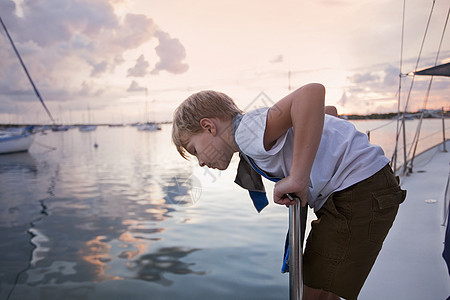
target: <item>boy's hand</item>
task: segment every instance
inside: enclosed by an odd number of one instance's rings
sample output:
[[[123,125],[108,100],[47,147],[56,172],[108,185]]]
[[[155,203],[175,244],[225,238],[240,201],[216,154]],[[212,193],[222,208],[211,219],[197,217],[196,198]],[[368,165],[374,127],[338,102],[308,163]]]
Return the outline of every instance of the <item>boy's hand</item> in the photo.
[[[274,189],[274,202],[281,205],[286,205],[287,207],[296,203],[297,199],[300,199],[302,207],[306,205],[308,198],[309,182],[305,183],[294,180],[291,176],[289,176],[281,180],[276,183]],[[293,197],[287,197],[288,194]]]

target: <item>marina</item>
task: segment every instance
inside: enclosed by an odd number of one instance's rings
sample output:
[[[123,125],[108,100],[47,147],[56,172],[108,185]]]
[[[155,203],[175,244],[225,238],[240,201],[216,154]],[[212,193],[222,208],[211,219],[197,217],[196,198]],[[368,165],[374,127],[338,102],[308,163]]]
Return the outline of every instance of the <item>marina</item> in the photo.
[[[238,158],[234,158],[229,168],[222,172],[199,167],[194,159],[188,162],[178,156],[170,140],[170,124],[163,124],[161,130],[152,132],[140,131],[131,126],[117,127],[99,126],[96,131],[84,132],[73,129],[35,134],[35,141],[28,152],[0,156],[0,249],[0,299],[122,299],[126,297],[137,299],[287,299],[289,295],[289,276],[280,272],[286,231],[288,226],[288,209],[271,203],[260,215],[255,211],[246,191],[233,183]],[[405,286],[415,283],[422,292],[440,299],[441,295],[450,291],[442,253],[444,227],[440,225],[443,217],[443,199],[441,193],[446,184],[436,181],[438,188],[420,198],[415,205],[424,206],[415,212],[433,208],[438,230],[433,244],[404,231],[405,226],[414,231],[427,219],[406,219],[416,192],[410,192],[399,212],[399,217],[361,294],[361,300],[381,299],[403,299],[395,296],[406,289],[387,288],[399,281],[392,277],[403,276]],[[382,145],[389,157],[395,130],[395,122],[373,131],[388,120],[352,121],[360,131],[371,131],[372,142]],[[442,140],[440,119],[424,120],[422,132],[425,143],[420,152]],[[415,265],[420,255],[431,260],[430,266],[439,265],[439,273],[431,275],[422,271],[424,267]],[[417,161],[417,173],[402,180],[406,186],[414,176],[436,176]],[[395,249],[394,243],[406,245],[405,238],[422,245],[410,247],[407,254]],[[445,165],[437,168],[440,173],[448,172],[448,153],[442,153]],[[406,121],[407,128],[415,128],[418,120]],[[270,197],[272,184],[265,182]],[[427,204],[426,199],[435,199],[437,203]],[[419,292],[416,297],[404,299],[424,299]],[[421,252],[425,248],[434,254]],[[412,132],[408,137],[409,143],[413,137]],[[397,268],[393,261],[403,265]],[[430,282],[422,286],[417,282]],[[416,266],[416,273],[409,270]]]
[[[212,5],[210,9],[222,11],[211,23],[198,9],[159,15],[165,22],[153,21],[150,15],[168,10],[133,1],[124,6],[113,1],[99,1],[96,5],[67,1],[55,8],[44,2],[35,3],[13,0],[3,4],[1,22],[3,44],[1,50],[5,59],[2,94],[0,142],[0,300],[181,299],[302,299],[302,249],[299,245],[300,211],[298,204],[288,208],[272,203],[273,183],[264,180],[270,205],[258,214],[246,192],[234,183],[239,157],[235,154],[227,170],[221,171],[199,166],[195,158],[188,161],[182,159],[171,142],[171,124],[167,122],[179,100],[198,88],[214,87],[238,97],[244,111],[275,104],[265,92],[278,99],[281,91],[291,92],[291,75],[298,82],[323,82],[327,89],[327,99],[344,111],[356,111],[358,120],[341,114],[369,137],[370,142],[382,147],[407,194],[378,258],[358,298],[362,300],[395,299],[450,299],[450,258],[442,255],[449,252],[450,150],[448,116],[448,82],[436,78],[433,88],[439,92],[429,97],[434,77],[450,77],[449,51],[444,38],[450,12],[449,7],[444,24],[434,22],[436,15],[442,19],[446,4],[433,1],[415,66],[415,47],[409,40],[418,40],[417,28],[422,25],[423,4],[403,2],[401,36],[393,31],[400,22],[400,15],[386,17],[401,8],[368,1],[345,9],[319,1],[316,6],[287,3],[267,4],[266,16],[253,5],[238,4],[246,22],[233,21],[236,37],[227,37],[230,16],[236,17],[236,9]],[[282,274],[283,251],[287,228],[290,233],[289,274]],[[393,66],[393,41],[401,41],[399,68]],[[164,25],[184,37],[191,51],[187,57],[183,41],[163,30]],[[427,34],[441,42],[422,54]],[[381,116],[382,111],[395,111],[386,119],[364,119],[363,113]],[[284,52],[268,52],[267,36],[276,36],[271,43]],[[40,34],[41,28],[59,28],[62,33]],[[315,216],[310,208],[306,224],[306,235]],[[346,20],[347,29],[336,22],[326,23],[336,18]],[[47,104],[55,111],[57,105],[60,113],[54,118]],[[35,75],[46,101],[30,75]],[[251,35],[247,24],[254,24],[257,30]],[[237,47],[229,47],[229,40],[240,41]],[[353,24],[363,24],[356,36]],[[12,29],[18,48],[5,25]],[[421,107],[416,100],[426,93]],[[33,93],[37,100],[34,107],[30,97]],[[302,24],[284,22],[302,19]],[[299,15],[288,15],[290,11],[303,12]],[[27,67],[18,50],[23,51]],[[212,36],[203,30],[211,27]],[[273,15],[279,19],[267,22]],[[324,20],[318,27],[317,18]]]

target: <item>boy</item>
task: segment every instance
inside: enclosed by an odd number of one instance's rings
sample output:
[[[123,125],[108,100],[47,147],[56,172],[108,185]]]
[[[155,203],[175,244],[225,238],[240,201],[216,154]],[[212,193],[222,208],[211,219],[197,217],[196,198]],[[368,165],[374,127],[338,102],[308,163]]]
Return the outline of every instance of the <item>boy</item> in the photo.
[[[238,152],[255,168],[269,176],[281,179],[274,185],[274,203],[288,206],[295,203],[284,196],[293,193],[300,199],[302,206],[309,204],[317,215],[308,238],[303,258],[304,282],[304,299],[356,299],[372,267],[396,215],[399,205],[405,198],[406,192],[401,190],[381,148],[370,144],[364,134],[357,131],[351,123],[324,114],[325,88],[319,84],[308,84],[294,91],[269,108],[262,108],[243,114],[230,97],[219,92],[205,91],[193,94],[180,105],[174,113],[172,139],[179,153],[186,159],[188,153],[197,157],[200,165],[223,170],[227,168],[234,153]]]

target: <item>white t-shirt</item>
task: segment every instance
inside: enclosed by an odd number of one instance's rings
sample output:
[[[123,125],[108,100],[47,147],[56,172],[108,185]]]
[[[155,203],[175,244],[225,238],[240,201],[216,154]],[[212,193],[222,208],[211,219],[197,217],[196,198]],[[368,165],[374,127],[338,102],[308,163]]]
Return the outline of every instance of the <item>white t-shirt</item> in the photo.
[[[316,211],[321,208],[328,197],[334,192],[342,190],[371,176],[389,163],[389,159],[385,157],[383,150],[378,146],[370,144],[366,135],[358,130],[349,122],[326,114],[320,144],[312,168],[310,176],[310,198],[307,203]],[[263,142],[268,108],[261,108],[245,114],[235,132],[235,141],[242,152],[253,159],[258,167],[273,177],[283,178],[288,176],[292,162],[294,133],[292,128],[279,138],[271,149],[266,152]]]

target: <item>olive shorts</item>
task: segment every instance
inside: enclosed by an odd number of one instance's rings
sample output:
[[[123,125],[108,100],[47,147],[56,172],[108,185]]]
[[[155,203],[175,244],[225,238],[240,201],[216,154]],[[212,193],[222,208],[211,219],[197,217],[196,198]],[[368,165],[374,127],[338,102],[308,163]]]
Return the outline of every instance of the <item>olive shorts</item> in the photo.
[[[322,207],[316,213],[318,219],[312,222],[311,231],[308,237],[303,258],[304,282],[307,286],[332,292],[346,299],[356,299],[374,263],[386,236],[392,225],[397,213],[399,204],[403,202],[406,196],[406,191],[400,189],[398,179],[394,175],[389,165],[385,167],[372,176],[344,190],[336,192],[330,196]]]

